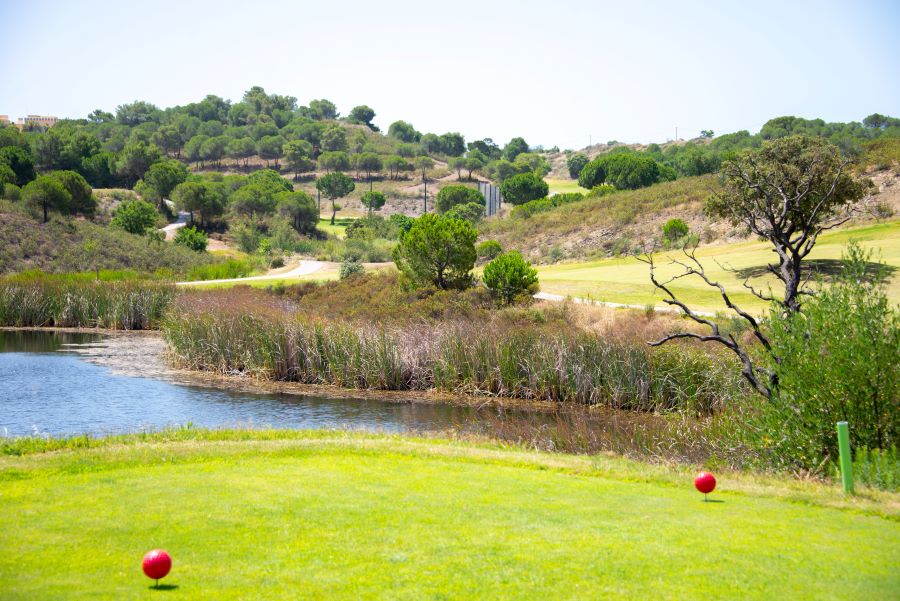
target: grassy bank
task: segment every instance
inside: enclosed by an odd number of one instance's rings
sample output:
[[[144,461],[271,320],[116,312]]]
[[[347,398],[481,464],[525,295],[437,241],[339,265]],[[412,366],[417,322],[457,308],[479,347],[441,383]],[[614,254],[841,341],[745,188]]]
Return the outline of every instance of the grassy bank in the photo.
[[[148,280],[128,280],[94,281],[76,274],[57,276],[40,273],[0,278],[0,326],[25,327],[74,327],[136,330],[157,328],[175,293],[174,286]]]
[[[143,599],[151,582],[139,572],[140,557],[147,550],[162,546],[174,556],[168,598],[489,599],[603,598],[818,599],[890,598],[900,585],[893,561],[900,552],[900,524],[877,514],[896,515],[897,496],[874,492],[848,501],[831,485],[719,473],[718,503],[704,503],[691,486],[690,471],[650,466],[613,458],[552,455],[455,442],[345,433],[183,432],[173,435],[133,435],[72,452],[0,457],[0,523],[5,541],[0,560],[0,589],[5,599]]]

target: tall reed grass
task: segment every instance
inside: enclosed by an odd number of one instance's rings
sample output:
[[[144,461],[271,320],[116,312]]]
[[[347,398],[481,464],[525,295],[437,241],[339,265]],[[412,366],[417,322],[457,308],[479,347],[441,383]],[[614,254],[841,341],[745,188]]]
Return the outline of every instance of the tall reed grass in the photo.
[[[159,327],[164,313],[174,297],[174,286],[150,281],[85,281],[75,278],[9,278],[0,280],[0,326],[27,327],[71,327],[104,328],[130,330],[154,329]]]
[[[162,328],[175,363],[182,367],[275,380],[379,390],[443,390],[475,395],[492,395],[541,401],[568,402],[645,411],[687,410],[699,414],[709,413],[733,398],[744,394],[744,388],[732,364],[688,348],[650,350],[640,341],[625,341],[588,334],[549,335],[494,326],[457,324],[430,327],[411,325],[391,330],[380,327],[311,323],[216,310],[203,313],[171,315]]]

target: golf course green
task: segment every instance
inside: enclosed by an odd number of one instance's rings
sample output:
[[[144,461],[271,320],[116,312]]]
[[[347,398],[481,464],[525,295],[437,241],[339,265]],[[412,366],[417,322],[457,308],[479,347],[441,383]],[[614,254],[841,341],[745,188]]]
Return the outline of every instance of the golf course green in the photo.
[[[601,301],[627,304],[664,306],[662,293],[655,290],[649,279],[649,266],[632,257],[599,259],[595,261],[563,263],[538,267],[540,286],[544,292]],[[755,240],[725,244],[700,246],[696,253],[710,278],[723,284],[733,300],[746,308],[760,313],[768,306],[741,285],[746,277],[758,288],[768,292],[770,286],[777,291],[776,280],[765,273],[765,264],[776,261],[775,255],[766,244]],[[900,265],[900,220],[824,232],[807,262],[813,272],[825,277],[834,272],[850,240],[858,240],[861,246],[874,252],[873,261],[882,261],[892,270],[887,292],[892,301],[900,301],[900,276],[896,273]],[[694,309],[713,312],[727,310],[718,291],[708,286],[698,277],[678,279],[669,287]],[[685,260],[685,255],[676,249],[657,253],[655,257],[659,280],[665,281],[683,271],[682,267],[672,264],[672,259]]]
[[[633,462],[622,458],[548,454],[465,442],[339,432],[177,431],[58,444],[9,442],[0,457],[0,575],[4,599],[665,599],[888,599],[900,591],[900,531],[898,494],[866,492],[846,499],[835,485],[740,473],[719,473],[719,487],[708,503],[692,488],[692,470]],[[173,555],[173,570],[157,591],[139,569],[143,554],[158,547]]]

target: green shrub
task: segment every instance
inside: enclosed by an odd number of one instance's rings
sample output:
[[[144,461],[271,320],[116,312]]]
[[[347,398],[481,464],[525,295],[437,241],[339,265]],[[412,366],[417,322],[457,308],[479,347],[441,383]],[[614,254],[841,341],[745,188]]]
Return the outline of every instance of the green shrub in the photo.
[[[395,227],[399,235],[400,232],[407,232],[412,226],[414,219],[406,215],[399,213],[395,213],[390,216],[388,220],[391,225]]]
[[[426,214],[415,220],[411,229],[400,237],[400,242],[393,252],[394,260],[399,270],[408,276],[411,281],[420,286],[433,286],[443,289],[464,289],[471,285],[473,279],[471,272],[476,259],[475,246],[477,232],[470,223],[456,219],[450,219],[434,214]]]
[[[543,179],[533,173],[521,173],[507,178],[500,186],[500,190],[504,201],[516,205],[520,205],[532,200],[546,197],[549,192],[549,186]]]
[[[356,219],[345,229],[345,234],[346,238],[351,239],[355,238],[371,240],[376,238],[393,239],[397,239],[399,228],[392,222],[379,215],[373,215]]]
[[[560,206],[585,199],[583,193],[570,193],[556,194],[550,197],[533,200],[513,208],[511,215],[514,217],[527,218],[534,214],[551,210]]]
[[[590,190],[604,182],[606,177],[606,173],[603,162],[596,159],[585,164],[579,173],[578,182],[580,187]]]
[[[573,153],[568,156],[567,161],[567,169],[571,178],[574,179],[578,179],[582,169],[589,162],[588,157],[581,153]]]
[[[19,201],[21,198],[21,188],[13,183],[4,183],[2,191],[3,192],[2,197],[7,200],[15,201]]]
[[[254,253],[258,249],[262,235],[256,225],[242,220],[233,222],[229,228],[229,233],[231,237],[237,245],[239,250],[245,253]]]
[[[377,191],[367,191],[362,195],[360,200],[361,204],[369,209],[370,216],[373,210],[380,210],[385,204],[387,199],[384,193]]]
[[[192,226],[180,227],[174,238],[174,243],[198,252],[205,252],[208,241],[206,234]]]
[[[485,208],[483,203],[475,202],[472,202],[460,205],[455,205],[445,213],[446,218],[463,220],[475,225],[483,219],[485,212]]]
[[[579,177],[579,185],[584,188],[591,189],[600,184],[605,183],[612,184],[616,189],[623,190],[627,189],[631,190],[648,186],[661,181],[669,181],[674,179],[674,171],[670,168],[664,168],[651,157],[645,154],[630,152],[611,152],[600,156],[589,163],[583,168]]]
[[[551,263],[555,263],[565,258],[565,253],[559,244],[554,244],[549,250],[547,254],[547,258]]]
[[[491,260],[497,257],[502,251],[500,243],[495,240],[486,240],[478,245],[476,248],[476,252],[479,259],[486,260]]]
[[[511,304],[515,299],[534,294],[537,290],[538,279],[537,272],[521,255],[518,251],[511,251],[499,255],[484,267],[483,280],[488,289],[505,304]]]
[[[485,200],[483,194],[476,189],[463,185],[449,185],[439,189],[436,199],[436,207],[439,212],[444,213],[458,205],[465,205],[471,203],[476,203],[484,206]]]
[[[617,188],[613,185],[608,183],[604,183],[593,186],[589,194],[591,198],[597,198],[605,196],[616,192]]]
[[[343,280],[354,275],[364,273],[365,270],[362,264],[354,258],[347,258],[341,263],[339,275],[340,279]]]
[[[149,229],[155,226],[160,216],[154,205],[142,200],[131,200],[122,203],[118,206],[111,221],[111,225],[119,227],[128,232],[133,234],[142,235]]]
[[[773,351],[782,361],[771,366],[779,379],[771,401],[762,405],[755,430],[757,441],[771,462],[788,467],[818,470],[838,457],[835,424],[839,421],[849,422],[852,448],[887,449],[900,445],[900,348],[900,314],[890,303],[885,293],[886,272],[871,275],[870,255],[853,242],[844,260],[844,268],[835,284],[822,290],[803,304],[803,313],[784,316],[779,308],[773,309],[771,319]]]
[[[864,446],[855,450],[853,461],[853,471],[854,479],[867,486],[889,491],[900,492],[900,454],[895,446],[885,450],[874,449],[870,450]],[[835,469],[835,476],[839,479],[839,470]]]
[[[556,207],[550,198],[542,198],[530,201],[518,206],[514,207],[511,212],[511,216],[515,218],[522,218],[526,219],[537,213],[549,211]]]
[[[689,231],[687,224],[681,219],[677,218],[673,218],[666,222],[663,227],[663,235],[666,240],[670,242],[673,242],[687,235]]]

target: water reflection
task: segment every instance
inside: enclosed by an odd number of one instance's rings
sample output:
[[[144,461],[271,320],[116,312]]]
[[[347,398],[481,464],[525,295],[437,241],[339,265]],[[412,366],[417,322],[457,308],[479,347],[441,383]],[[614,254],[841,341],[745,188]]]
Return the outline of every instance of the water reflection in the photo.
[[[58,351],[78,349],[70,345],[86,344],[91,352],[101,337],[66,333],[2,331],[0,340],[0,434],[25,435],[37,432],[55,435],[82,433],[100,434],[130,432],[188,423],[208,427],[246,426],[288,428],[357,428],[388,431],[440,430],[460,425],[472,418],[473,410],[463,407],[414,403],[393,403],[376,400],[340,399],[280,394],[256,394],[188,385],[151,377],[142,377],[93,363],[80,354]]]
[[[70,344],[84,344],[98,341],[103,337],[95,333],[63,332],[54,331],[48,332],[29,330],[0,330],[0,353],[11,352],[48,353],[57,351]]]

